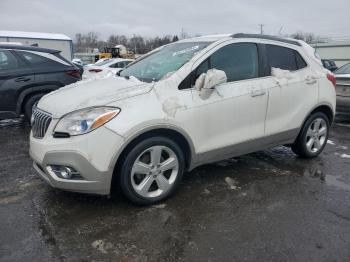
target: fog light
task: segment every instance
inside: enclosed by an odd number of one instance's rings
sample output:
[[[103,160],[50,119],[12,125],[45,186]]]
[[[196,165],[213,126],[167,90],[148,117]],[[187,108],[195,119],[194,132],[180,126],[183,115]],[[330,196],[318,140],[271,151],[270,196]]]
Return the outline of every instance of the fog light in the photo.
[[[65,166],[51,165],[53,166],[49,166],[49,167],[56,176],[60,178],[67,179],[82,179],[82,178],[78,171],[71,167]]]

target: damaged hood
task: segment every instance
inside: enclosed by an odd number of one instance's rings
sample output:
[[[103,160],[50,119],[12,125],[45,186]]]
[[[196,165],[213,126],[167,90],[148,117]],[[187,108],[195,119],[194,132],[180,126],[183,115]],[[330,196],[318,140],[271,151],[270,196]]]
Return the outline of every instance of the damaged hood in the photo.
[[[41,109],[52,114],[53,118],[59,118],[66,114],[79,109],[96,106],[104,106],[116,101],[143,94],[151,91],[154,83],[145,83],[133,78],[127,79],[119,77],[110,76],[102,78],[86,80],[61,88],[46,95],[39,101],[38,106]]]

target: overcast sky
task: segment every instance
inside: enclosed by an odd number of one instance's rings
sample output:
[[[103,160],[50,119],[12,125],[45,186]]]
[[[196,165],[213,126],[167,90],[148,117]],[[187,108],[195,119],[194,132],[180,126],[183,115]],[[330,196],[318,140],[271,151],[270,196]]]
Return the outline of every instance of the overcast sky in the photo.
[[[180,34],[182,27],[189,34],[235,33],[240,32],[259,33],[259,24],[264,24],[264,32],[268,34],[278,34],[280,30],[284,35],[301,30],[307,32],[313,32],[318,35],[335,37],[350,38],[350,0],[335,0],[331,1],[319,0],[200,0],[128,0],[121,1],[117,0],[34,0],[0,0],[0,30],[11,30],[62,33],[74,38],[75,34],[79,32],[84,33],[91,31],[98,32],[101,38],[105,39],[111,34],[117,34],[150,36],[170,34]]]

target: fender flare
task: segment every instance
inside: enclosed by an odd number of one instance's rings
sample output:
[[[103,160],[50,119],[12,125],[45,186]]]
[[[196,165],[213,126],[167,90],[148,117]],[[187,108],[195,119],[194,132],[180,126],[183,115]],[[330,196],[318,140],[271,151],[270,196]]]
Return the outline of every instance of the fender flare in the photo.
[[[168,124],[156,124],[158,125],[151,126],[138,130],[130,135],[128,137],[124,138],[123,146],[115,153],[109,165],[109,170],[113,170],[117,163],[121,155],[130,143],[142,135],[152,131],[156,132],[159,130],[170,130],[175,132],[181,135],[187,142],[189,146],[189,151],[190,156],[189,163],[189,168],[187,169],[191,170],[195,157],[195,148],[192,140],[185,130],[181,128],[174,125]]]

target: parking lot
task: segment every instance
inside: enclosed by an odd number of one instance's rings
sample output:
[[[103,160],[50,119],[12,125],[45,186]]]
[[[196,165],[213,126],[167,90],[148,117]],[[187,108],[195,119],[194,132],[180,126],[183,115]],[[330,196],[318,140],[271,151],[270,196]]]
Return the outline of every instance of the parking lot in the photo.
[[[18,121],[2,121],[0,129],[0,221],[0,261],[7,261],[350,261],[350,121],[339,120],[334,125],[325,151],[318,158],[310,160],[298,159],[288,148],[280,147],[200,167],[186,174],[179,191],[170,199],[156,206],[146,207],[134,206],[118,195],[111,198],[62,192],[51,188],[39,179],[32,167],[32,163],[28,155],[28,145],[29,127]]]

